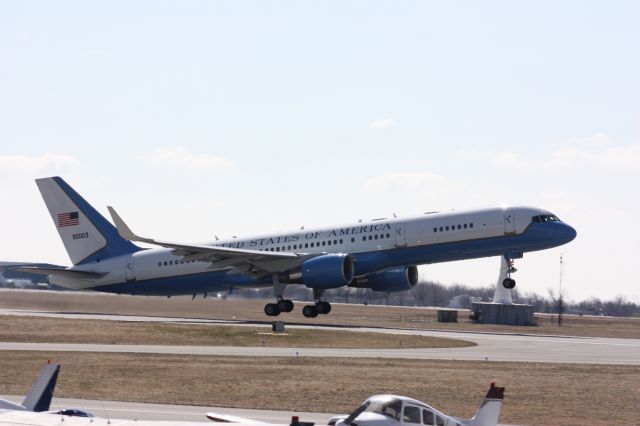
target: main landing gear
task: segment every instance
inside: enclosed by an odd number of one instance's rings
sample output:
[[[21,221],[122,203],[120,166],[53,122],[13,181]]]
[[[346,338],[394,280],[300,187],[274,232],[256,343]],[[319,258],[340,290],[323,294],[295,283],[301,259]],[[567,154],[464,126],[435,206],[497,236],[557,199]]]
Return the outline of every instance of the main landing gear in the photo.
[[[308,318],[314,318],[321,314],[326,314],[330,313],[332,308],[330,302],[322,301],[320,298],[325,291],[322,289],[313,289],[314,294],[315,304],[313,305],[305,305],[303,309],[303,315]]]
[[[276,303],[269,303],[264,306],[264,311],[267,316],[278,316],[282,312],[290,312],[294,309],[294,304],[291,300],[283,298],[283,294],[286,284],[280,283],[277,274],[273,274],[273,280],[274,292],[276,296]]]
[[[282,298],[282,295],[277,299],[277,303],[269,303],[265,305],[264,310],[265,314],[269,316],[278,316],[282,312],[290,312],[294,309],[294,304],[292,300]]]
[[[505,256],[507,269],[506,272],[507,276],[506,277],[503,281],[502,283],[504,288],[508,289],[512,289],[516,286],[516,282],[515,279],[511,278],[511,274],[516,272],[517,270],[514,266],[514,259],[509,257]]]

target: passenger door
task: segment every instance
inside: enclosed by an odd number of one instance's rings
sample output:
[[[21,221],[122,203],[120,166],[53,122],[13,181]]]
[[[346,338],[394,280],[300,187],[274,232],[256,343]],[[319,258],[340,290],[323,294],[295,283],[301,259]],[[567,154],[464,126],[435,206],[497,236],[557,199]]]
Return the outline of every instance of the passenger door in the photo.
[[[126,265],[125,268],[125,278],[127,282],[135,281],[136,279],[133,256],[131,256],[128,260]]]
[[[513,234],[516,232],[515,223],[515,214],[513,210],[506,210],[504,216],[504,230],[505,234]]]
[[[395,226],[395,247],[405,247],[407,244],[406,240],[405,227],[405,223],[396,223]]]

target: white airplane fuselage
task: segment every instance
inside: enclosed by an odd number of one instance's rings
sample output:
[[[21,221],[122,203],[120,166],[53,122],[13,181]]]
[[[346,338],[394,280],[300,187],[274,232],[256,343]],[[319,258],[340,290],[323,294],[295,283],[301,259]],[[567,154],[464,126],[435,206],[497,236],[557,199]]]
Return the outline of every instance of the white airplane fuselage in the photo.
[[[495,207],[473,210],[430,213],[412,217],[376,220],[325,228],[302,230],[212,242],[204,245],[268,252],[284,252],[300,254],[329,253],[342,253],[350,255],[354,261],[356,279],[392,268],[493,256],[521,257],[525,252],[547,249],[564,244],[575,238],[576,231],[545,210],[531,207]],[[272,276],[252,273],[248,264],[246,272],[236,266],[213,265],[209,262],[172,254],[172,249],[167,248],[141,249],[130,254],[102,259],[98,258],[76,266],[70,270],[106,273],[101,279],[88,280],[52,277],[52,283],[72,288],[131,294],[164,295],[196,294],[226,290],[233,287],[259,287],[272,285]],[[554,218],[536,221],[535,217]]]

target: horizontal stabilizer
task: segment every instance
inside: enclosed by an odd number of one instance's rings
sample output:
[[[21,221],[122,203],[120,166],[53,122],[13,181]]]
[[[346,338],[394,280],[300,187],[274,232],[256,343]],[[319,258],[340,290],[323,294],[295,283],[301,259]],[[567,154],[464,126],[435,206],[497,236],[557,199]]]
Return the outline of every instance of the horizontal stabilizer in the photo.
[[[98,279],[104,277],[107,273],[100,273],[94,272],[65,269],[48,268],[30,267],[22,267],[18,268],[10,268],[16,271],[36,274],[49,276],[50,275],[58,276],[66,278],[75,279],[81,279],[85,280],[90,279]]]

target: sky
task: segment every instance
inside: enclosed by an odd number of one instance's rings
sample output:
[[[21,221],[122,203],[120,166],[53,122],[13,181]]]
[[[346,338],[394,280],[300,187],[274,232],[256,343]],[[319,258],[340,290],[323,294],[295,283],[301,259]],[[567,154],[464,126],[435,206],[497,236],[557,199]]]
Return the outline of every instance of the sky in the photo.
[[[107,217],[106,206],[112,204],[139,235],[184,242],[337,224],[382,217],[507,204],[544,207],[577,229],[578,237],[566,246],[528,254],[516,262],[518,290],[546,295],[561,286],[570,300],[623,297],[640,303],[640,284],[635,264],[640,246],[640,189],[640,58],[638,54],[640,3],[632,1],[445,2],[379,1],[233,1],[0,2],[0,261],[39,261],[69,265],[69,260],[34,183],[34,178],[60,175]],[[498,279],[498,257],[421,267],[421,277],[447,284],[489,285]],[[562,280],[559,258],[564,257]]]

